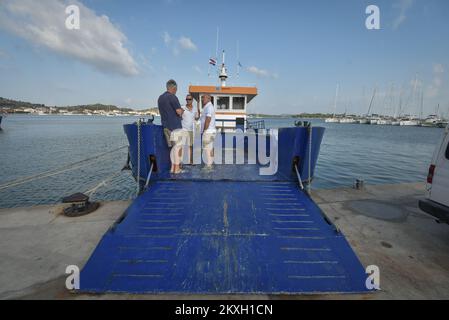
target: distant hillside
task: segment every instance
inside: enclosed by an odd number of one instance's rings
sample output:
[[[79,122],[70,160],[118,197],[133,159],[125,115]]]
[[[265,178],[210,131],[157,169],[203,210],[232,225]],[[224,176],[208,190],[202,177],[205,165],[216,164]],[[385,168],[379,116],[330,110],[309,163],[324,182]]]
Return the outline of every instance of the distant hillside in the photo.
[[[76,106],[60,107],[67,110],[71,112],[81,112],[85,110],[94,111],[106,111],[110,112],[115,111],[129,112],[135,110],[128,108],[120,108],[114,105],[93,104],[89,105],[82,105]]]
[[[0,108],[10,108],[12,109],[19,108],[23,109],[27,108],[31,108],[35,109],[36,108],[41,108],[46,106],[43,104],[34,104],[26,102],[18,101],[7,99],[0,97]]]
[[[58,107],[54,106],[47,106],[43,104],[38,104],[20,101],[13,100],[0,97],[0,111],[11,113],[30,113],[25,111],[32,109],[46,112],[52,109],[52,113],[58,113],[61,111],[65,111],[73,113],[100,112],[121,112],[123,113],[136,112],[136,111],[144,113],[149,112],[158,113],[158,108],[151,108],[143,110],[136,110],[129,108],[124,108],[118,107],[114,105],[106,105],[98,103],[94,104],[85,105],[69,106],[62,106]]]

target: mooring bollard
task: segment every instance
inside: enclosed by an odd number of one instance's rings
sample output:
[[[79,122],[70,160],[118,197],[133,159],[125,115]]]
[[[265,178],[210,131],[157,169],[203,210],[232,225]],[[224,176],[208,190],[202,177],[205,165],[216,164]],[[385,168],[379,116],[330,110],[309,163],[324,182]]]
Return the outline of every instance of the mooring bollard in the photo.
[[[357,190],[363,190],[364,188],[364,180],[362,179],[356,179],[354,183],[354,184],[353,188]]]

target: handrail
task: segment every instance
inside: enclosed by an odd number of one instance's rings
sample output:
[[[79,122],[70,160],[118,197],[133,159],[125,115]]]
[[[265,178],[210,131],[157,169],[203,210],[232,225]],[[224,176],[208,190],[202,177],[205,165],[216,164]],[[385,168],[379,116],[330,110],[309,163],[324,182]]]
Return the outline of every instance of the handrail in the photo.
[[[151,165],[146,181],[144,188],[145,189],[147,189],[150,181],[152,172],[153,172],[154,162],[152,162]]]
[[[299,181],[301,191],[302,190],[304,190],[304,186],[302,180],[298,169],[298,165],[296,164],[295,163],[295,168],[298,181]]]

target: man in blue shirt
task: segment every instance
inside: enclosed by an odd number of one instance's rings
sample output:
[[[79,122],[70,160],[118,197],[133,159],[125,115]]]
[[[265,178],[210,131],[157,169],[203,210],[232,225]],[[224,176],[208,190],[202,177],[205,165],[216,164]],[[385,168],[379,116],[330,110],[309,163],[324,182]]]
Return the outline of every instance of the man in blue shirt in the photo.
[[[164,134],[169,148],[176,147],[180,149],[175,151],[175,156],[179,156],[179,158],[172,162],[171,172],[176,174],[181,172],[180,167],[180,160],[182,156],[182,149],[180,144],[181,140],[174,136],[176,132],[182,130],[182,115],[184,111],[181,107],[179,100],[176,96],[177,88],[177,83],[173,80],[169,80],[166,85],[167,91],[160,96],[158,100],[158,107],[161,118],[161,122],[164,129]]]

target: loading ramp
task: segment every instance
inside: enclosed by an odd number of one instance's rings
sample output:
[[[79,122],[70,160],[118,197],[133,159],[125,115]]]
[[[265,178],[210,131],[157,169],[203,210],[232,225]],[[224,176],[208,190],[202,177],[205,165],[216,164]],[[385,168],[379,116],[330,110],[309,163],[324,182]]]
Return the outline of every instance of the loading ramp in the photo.
[[[318,206],[292,182],[272,181],[157,181],[133,202],[122,219],[107,232],[82,270],[80,280],[81,292],[104,293],[112,292],[166,294],[172,293],[189,294],[294,294],[366,292],[365,282],[366,276],[364,269],[343,235],[327,222]]]

